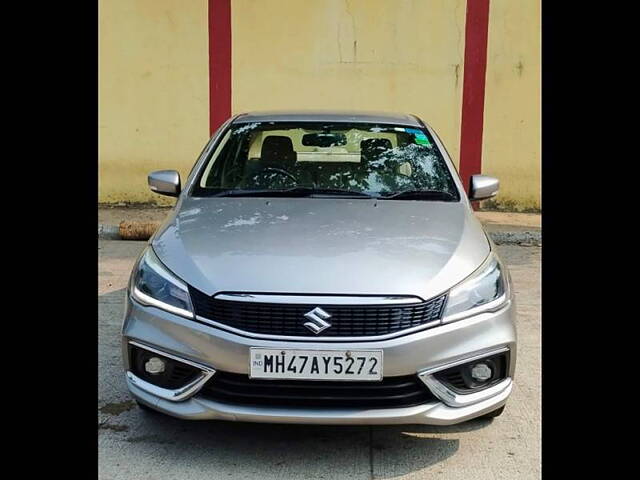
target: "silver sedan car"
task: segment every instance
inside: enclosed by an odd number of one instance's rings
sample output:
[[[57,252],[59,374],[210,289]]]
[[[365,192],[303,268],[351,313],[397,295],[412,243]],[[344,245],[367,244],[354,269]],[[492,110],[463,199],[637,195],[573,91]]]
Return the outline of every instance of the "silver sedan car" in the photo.
[[[498,193],[498,180],[482,175],[472,176],[467,193],[437,133],[414,115],[328,111],[320,112],[261,112],[236,115],[219,128],[205,147],[183,186],[177,171],[155,171],[148,176],[151,191],[178,198],[176,205],[135,264],[129,283],[122,334],[122,349],[127,386],[140,406],[180,418],[311,424],[453,424],[481,416],[499,416],[511,392],[516,360],[515,306],[508,272],[472,210],[470,201],[488,199]]]

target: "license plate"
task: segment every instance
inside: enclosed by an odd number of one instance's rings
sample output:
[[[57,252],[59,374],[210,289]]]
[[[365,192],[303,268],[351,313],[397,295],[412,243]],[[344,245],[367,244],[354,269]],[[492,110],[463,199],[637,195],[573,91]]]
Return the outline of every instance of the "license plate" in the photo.
[[[324,380],[379,381],[383,379],[383,352],[379,350],[305,350],[250,348],[250,378],[275,379]]]

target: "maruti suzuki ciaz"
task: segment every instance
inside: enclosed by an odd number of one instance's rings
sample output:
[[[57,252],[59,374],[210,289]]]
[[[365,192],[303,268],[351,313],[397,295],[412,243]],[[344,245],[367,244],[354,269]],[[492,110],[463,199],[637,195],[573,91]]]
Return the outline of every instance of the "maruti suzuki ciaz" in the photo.
[[[180,418],[311,424],[454,424],[477,417],[500,415],[511,392],[516,360],[515,305],[508,272],[469,203],[492,197],[498,192],[498,180],[484,175],[471,176],[466,189],[438,135],[416,115],[329,111],[304,112],[252,112],[233,116],[213,134],[183,185],[177,171],[161,170],[148,175],[149,188],[158,194],[178,197],[175,207],[151,239],[134,266],[127,290],[122,336],[122,349],[127,387],[140,406]]]

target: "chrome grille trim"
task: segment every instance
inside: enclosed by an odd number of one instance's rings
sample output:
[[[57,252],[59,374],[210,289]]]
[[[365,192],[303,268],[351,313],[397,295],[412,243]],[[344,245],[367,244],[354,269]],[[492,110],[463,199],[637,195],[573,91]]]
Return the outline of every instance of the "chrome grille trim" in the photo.
[[[424,300],[416,296],[371,296],[303,295],[258,294],[240,293],[221,293],[213,296],[217,300],[222,300],[242,302],[271,303],[294,304],[355,305],[389,305],[396,304],[400,305],[424,303]]]

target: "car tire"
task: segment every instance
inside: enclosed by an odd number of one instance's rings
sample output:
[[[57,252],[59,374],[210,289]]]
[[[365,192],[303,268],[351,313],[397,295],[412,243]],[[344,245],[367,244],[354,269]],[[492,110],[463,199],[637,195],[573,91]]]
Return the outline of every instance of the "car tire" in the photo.
[[[494,418],[500,416],[503,412],[505,408],[504,404],[503,406],[497,409],[482,416],[481,418]]]

